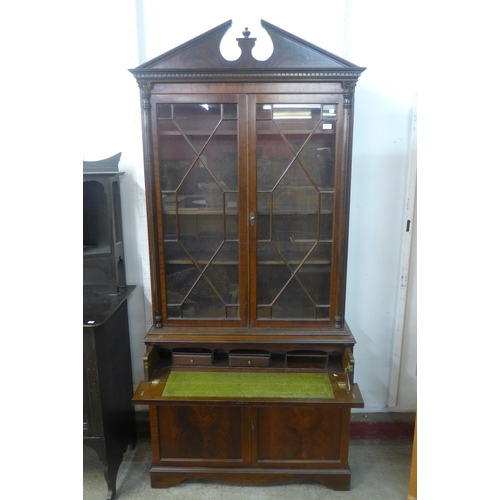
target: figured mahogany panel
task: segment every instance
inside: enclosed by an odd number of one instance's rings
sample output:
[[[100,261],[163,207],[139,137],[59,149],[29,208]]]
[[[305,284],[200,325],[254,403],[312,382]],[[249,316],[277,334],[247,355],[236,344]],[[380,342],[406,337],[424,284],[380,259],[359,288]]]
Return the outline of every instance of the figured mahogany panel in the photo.
[[[261,466],[276,466],[278,462],[289,467],[328,467],[339,463],[341,458],[341,442],[342,410],[333,408],[289,407],[261,407],[256,409],[256,420],[254,427],[257,435],[256,456],[257,464]]]
[[[241,428],[242,424],[242,409],[238,407],[194,406],[158,406],[159,442],[160,447],[159,452],[160,461],[180,459],[194,460],[198,462],[213,462],[220,461],[226,465],[228,461],[241,461],[243,454],[243,445]]]

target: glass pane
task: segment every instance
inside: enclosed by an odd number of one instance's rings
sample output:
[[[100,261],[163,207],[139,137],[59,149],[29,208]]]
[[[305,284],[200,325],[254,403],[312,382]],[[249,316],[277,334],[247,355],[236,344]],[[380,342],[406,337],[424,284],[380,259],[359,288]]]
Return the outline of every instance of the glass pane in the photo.
[[[157,106],[157,118],[159,134],[158,152],[159,156],[163,209],[164,256],[167,293],[167,313],[169,318],[212,318],[216,319],[239,318],[239,244],[237,211],[238,189],[237,104],[220,104],[190,103],[186,104],[162,104]]]
[[[330,301],[333,222],[335,144],[336,132],[336,105],[315,104],[269,104],[257,106],[257,277],[257,317],[261,319],[328,319],[330,315]]]
[[[272,315],[273,319],[282,319],[293,318],[297,319],[308,318],[315,318],[315,312],[316,308],[314,303],[310,299],[303,289],[295,279],[292,279],[288,285],[277,298],[272,310]]]

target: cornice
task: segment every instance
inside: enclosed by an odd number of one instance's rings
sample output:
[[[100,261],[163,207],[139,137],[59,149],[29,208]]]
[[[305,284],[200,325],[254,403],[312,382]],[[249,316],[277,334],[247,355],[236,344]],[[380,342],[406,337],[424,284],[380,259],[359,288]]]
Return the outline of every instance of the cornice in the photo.
[[[334,81],[357,80],[364,68],[355,69],[323,70],[281,70],[259,71],[244,71],[232,70],[220,72],[208,71],[198,71],[194,72],[184,71],[171,71],[131,70],[137,80],[142,82],[151,81],[157,82],[188,81],[226,81],[226,82],[243,80],[250,81],[266,79],[271,79],[275,80],[282,79],[288,81],[296,79],[300,81],[307,79],[318,81]]]

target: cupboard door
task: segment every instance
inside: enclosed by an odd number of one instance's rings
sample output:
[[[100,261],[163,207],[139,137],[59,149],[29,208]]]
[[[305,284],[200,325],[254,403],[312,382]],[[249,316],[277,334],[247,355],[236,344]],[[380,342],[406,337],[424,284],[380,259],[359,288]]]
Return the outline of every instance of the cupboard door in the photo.
[[[240,135],[239,105],[237,96],[215,96],[193,96],[188,100],[177,97],[160,96],[156,98],[153,114],[157,140],[155,151],[156,174],[161,194],[157,203],[159,214],[158,246],[162,271],[162,290],[165,316],[169,321],[210,320],[243,320],[241,308],[242,273],[240,258],[243,243],[240,236],[240,156],[241,140]]]
[[[347,461],[347,449],[348,443],[344,442],[346,418],[348,426],[350,410],[336,408],[303,406],[287,407],[255,407],[252,419],[252,427],[255,441],[252,455],[256,466],[267,467],[305,468],[309,467],[326,468],[342,467]]]
[[[248,464],[248,416],[245,416],[245,408],[233,406],[183,405],[160,405],[151,407],[151,412],[153,452],[153,465],[202,466],[242,466]]]
[[[332,302],[334,223],[335,165],[338,140],[337,133],[337,102],[326,103],[327,96],[311,96],[295,102],[283,101],[288,97],[257,96],[254,103],[255,123],[255,146],[256,156],[253,160],[257,172],[253,178],[256,197],[252,202],[256,208],[256,230],[252,233],[256,250],[256,265],[254,279],[256,284],[255,315],[257,322],[295,320],[330,323],[332,319]]]

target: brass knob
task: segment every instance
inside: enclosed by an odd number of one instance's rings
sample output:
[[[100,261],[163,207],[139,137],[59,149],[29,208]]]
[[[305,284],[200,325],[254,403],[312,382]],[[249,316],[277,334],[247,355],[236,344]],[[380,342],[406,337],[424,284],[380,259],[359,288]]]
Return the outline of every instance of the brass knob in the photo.
[[[192,359],[190,359],[190,363],[193,363],[195,361]]]
[[[249,359],[248,364],[249,365],[251,365],[251,361]]]

